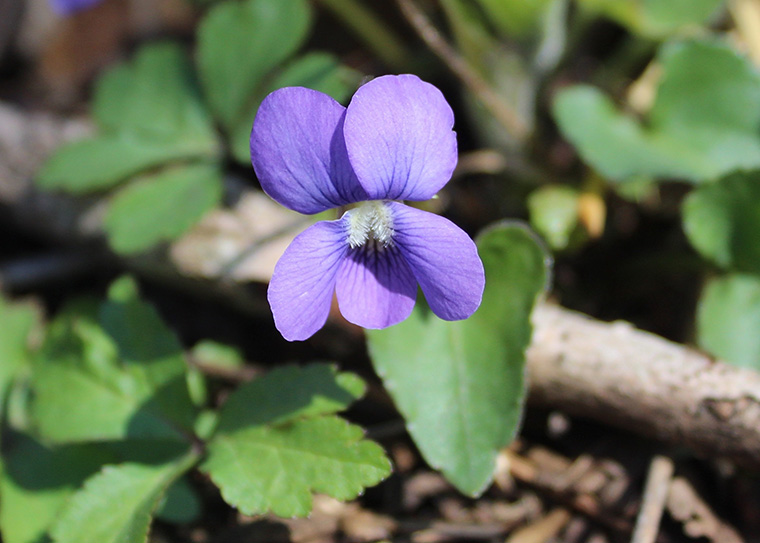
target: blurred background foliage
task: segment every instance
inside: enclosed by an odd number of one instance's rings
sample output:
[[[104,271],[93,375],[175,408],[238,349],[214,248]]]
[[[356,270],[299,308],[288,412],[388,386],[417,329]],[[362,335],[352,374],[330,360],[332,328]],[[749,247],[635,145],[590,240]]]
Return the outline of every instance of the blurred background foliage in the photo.
[[[3,2],[1,98],[27,107],[88,116],[93,125],[88,136],[62,146],[40,168],[36,187],[98,204],[97,225],[111,251],[126,259],[173,251],[241,202],[241,192],[261,196],[249,162],[249,131],[259,103],[273,89],[297,84],[325,92],[344,104],[363,80],[384,73],[413,72],[441,87],[455,109],[461,156],[455,176],[437,200],[420,204],[449,216],[474,235],[503,218],[526,220],[543,241],[514,223],[489,229],[478,239],[489,274],[485,308],[470,321],[444,329],[420,308],[401,326],[369,335],[369,356],[385,382],[424,457],[465,493],[477,496],[491,480],[496,453],[514,437],[521,416],[523,353],[530,337],[529,312],[548,280],[547,249],[554,261],[549,298],[603,319],[624,319],[672,339],[694,345],[730,363],[760,370],[760,6],[753,0],[311,0],[109,0],[67,18],[55,18],[43,1]],[[326,333],[306,347],[282,346],[266,316],[220,331],[213,323],[179,324],[179,337],[141,296],[134,281],[109,271],[83,290],[96,298],[71,302],[67,292],[44,293],[46,306],[0,299],[0,388],[5,437],[13,436],[0,483],[0,528],[7,543],[33,543],[48,532],[55,541],[143,541],[151,516],[183,524],[198,518],[202,499],[185,477],[196,466],[219,486],[226,501],[248,513],[307,514],[313,490],[348,500],[388,474],[387,458],[377,446],[336,415],[364,393],[360,378],[322,364],[290,368],[233,388],[208,375],[241,372],[244,360],[343,360],[355,355],[356,332],[333,314],[339,340]],[[431,360],[468,369],[472,384],[511,389],[502,404],[462,405],[462,430],[483,438],[480,449],[466,458],[456,435],[443,445],[426,405],[449,405],[456,383],[446,382],[424,399],[413,384],[436,371],[423,365]],[[257,202],[248,246],[229,248],[210,279],[222,281],[246,258],[256,270],[237,280],[265,282],[279,252],[294,233],[284,226],[303,219]],[[291,465],[307,466],[276,490],[250,490],[271,475],[276,458],[260,466],[236,465],[232,459],[281,445],[318,442],[337,460],[330,467],[295,456]],[[116,529],[103,524],[102,499],[123,505]],[[306,405],[280,403],[294,385],[314,396]],[[264,416],[250,421],[242,404],[256,400]],[[471,339],[456,356],[446,337]],[[263,289],[253,286],[253,298],[264,300]],[[154,456],[143,458],[146,439]]]

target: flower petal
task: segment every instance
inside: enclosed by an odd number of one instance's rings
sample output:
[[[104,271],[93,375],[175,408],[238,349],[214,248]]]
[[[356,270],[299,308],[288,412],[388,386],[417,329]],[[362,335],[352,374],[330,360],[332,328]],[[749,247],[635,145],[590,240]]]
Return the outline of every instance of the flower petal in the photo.
[[[409,316],[414,306],[417,292],[417,282],[407,264],[397,249],[393,247],[378,249],[370,245],[349,250],[339,269],[336,290],[337,298],[341,313],[348,321],[365,328],[378,329],[387,327],[402,321]]]
[[[301,87],[287,87],[275,91],[266,97],[259,108],[254,122],[250,140],[252,163],[262,187],[267,194],[282,205],[301,213],[312,214],[343,205],[365,199],[366,195],[355,176],[347,157],[343,135],[345,108],[326,94]]]
[[[50,0],[49,2],[54,11],[60,15],[70,15],[89,8],[102,1],[103,0]]]
[[[485,283],[484,269],[474,243],[464,231],[445,218],[391,201],[394,223],[394,240],[420,285],[431,309],[436,315],[445,320],[458,320],[468,318],[480,306]]]
[[[413,75],[404,75],[379,77],[360,87],[352,99],[347,109],[344,133],[349,159],[359,181],[371,199],[392,199],[425,200],[431,198],[449,181],[457,161],[457,148],[456,133],[452,131],[454,117],[450,106],[437,88]]]
[[[277,263],[268,290],[268,298],[276,326],[285,339],[290,341],[307,339],[324,325],[328,316],[340,264],[348,250],[344,220],[322,221],[311,226],[293,240]]]

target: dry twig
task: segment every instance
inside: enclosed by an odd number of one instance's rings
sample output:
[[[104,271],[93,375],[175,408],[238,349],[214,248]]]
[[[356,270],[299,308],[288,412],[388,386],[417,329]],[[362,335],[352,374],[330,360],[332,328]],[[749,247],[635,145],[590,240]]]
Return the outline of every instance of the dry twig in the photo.
[[[654,543],[657,536],[674,469],[673,461],[669,457],[657,456],[651,462],[650,469],[644,491],[641,508],[635,526],[631,543]]]
[[[529,135],[529,129],[511,107],[503,100],[499,96],[482,76],[474,69],[468,63],[445,39],[413,0],[396,0],[401,12],[420,37],[451,71],[481,102],[494,116],[507,131],[513,137],[519,142],[524,142]]]
[[[667,442],[688,446],[705,457],[724,457],[746,467],[760,468],[760,376],[754,371],[732,367],[693,350],[639,330],[625,322],[603,323],[558,307],[541,304],[534,313],[534,338],[527,354],[531,402],[559,408],[570,414],[591,418]]]

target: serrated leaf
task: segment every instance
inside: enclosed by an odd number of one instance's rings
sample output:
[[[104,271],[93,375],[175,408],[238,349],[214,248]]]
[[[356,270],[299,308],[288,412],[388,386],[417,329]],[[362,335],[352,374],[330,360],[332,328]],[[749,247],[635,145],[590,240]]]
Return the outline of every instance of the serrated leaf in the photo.
[[[326,364],[311,364],[304,367],[288,366],[272,370],[264,376],[240,386],[228,399],[222,408],[217,433],[226,433],[250,426],[271,425],[283,424],[297,419],[335,413],[347,409],[349,405],[364,394],[365,384],[359,377],[351,373],[338,373],[334,367]]]
[[[208,458],[202,467],[220,487],[223,495],[228,502],[247,514],[270,512],[283,516],[303,516],[311,511],[311,492],[321,492],[343,500],[355,497],[367,486],[375,484],[387,476],[390,468],[381,448],[364,438],[362,430],[330,414],[345,409],[364,392],[364,383],[354,374],[338,372],[327,364],[313,364],[302,368],[293,366],[273,370],[265,376],[242,386],[232,394],[222,409],[215,437],[210,441]]]
[[[523,380],[524,356],[532,330],[529,318],[538,293],[544,288],[547,276],[546,253],[527,229],[513,225],[498,225],[478,238],[478,249],[486,270],[486,286],[481,307],[469,320],[450,322],[441,320],[419,305],[406,321],[384,330],[368,330],[369,352],[375,368],[404,418],[410,433],[427,462],[439,470],[464,494],[478,496],[491,481],[498,451],[513,439],[521,418],[524,390]]]
[[[174,482],[168,489],[156,513],[156,518],[166,522],[178,524],[186,524],[197,521],[201,514],[202,508],[201,498],[198,493],[189,482],[187,477],[181,477]]]
[[[115,252],[122,254],[134,254],[145,250],[161,242],[174,240],[183,234],[220,202],[222,191],[222,179],[220,170],[213,165],[197,164],[174,168],[138,179],[123,188],[113,196],[104,220],[109,243]]]
[[[557,185],[547,185],[532,192],[529,196],[527,202],[530,213],[531,224],[546,240],[550,247],[558,250],[565,249],[570,241],[570,236],[577,227],[579,218],[579,192],[575,189],[570,187]]]
[[[246,0],[242,2],[226,2],[211,8],[199,27],[197,59],[200,75],[207,97],[215,112],[225,126],[230,127],[235,125],[247,102],[261,84],[267,73],[291,56],[302,44],[309,29],[311,14],[308,4],[303,0]]]
[[[142,47],[132,62],[114,68],[102,76],[97,84],[93,98],[92,115],[102,130],[114,133],[129,133],[141,138],[152,139],[181,139],[196,142],[200,148],[202,142],[212,151],[214,143],[212,122],[203,103],[198,85],[193,73],[192,66],[183,50],[177,44],[165,42]]]
[[[113,456],[103,449],[92,445],[75,445],[52,449],[24,436],[18,435],[11,440],[13,444],[5,459],[5,465],[0,482],[0,528],[4,543],[39,543],[68,499],[87,477],[98,470],[104,462],[113,461]]]
[[[733,274],[711,280],[705,287],[699,303],[697,317],[697,335],[699,345],[717,357],[737,366],[760,370],[760,337],[757,332],[760,328],[760,277],[753,275]]]
[[[128,134],[105,135],[92,139],[77,141],[60,148],[45,164],[38,175],[37,182],[42,188],[52,190],[64,190],[74,193],[85,193],[107,189],[143,171],[157,167],[169,161],[203,156],[206,152],[192,142],[176,141],[156,141]]]
[[[171,161],[199,158],[216,158],[219,153],[219,147],[211,121],[201,101],[196,83],[193,79],[189,62],[179,45],[168,43],[147,45],[141,49],[133,63],[119,67],[106,74],[100,82],[94,100],[94,115],[102,128],[102,133],[94,138],[69,144],[59,149],[46,163],[39,174],[38,183],[46,189],[61,189],[77,193],[89,192],[108,188],[138,173]]]
[[[195,410],[187,389],[186,377],[188,369],[182,346],[173,331],[169,329],[153,306],[140,298],[136,283],[129,277],[122,277],[114,282],[109,289],[109,299],[101,305],[98,316],[101,325],[114,341],[121,361],[135,382],[140,382],[145,389],[158,391],[150,405],[179,427],[189,432],[194,423]]]
[[[339,102],[344,102],[358,86],[360,78],[358,73],[343,65],[333,55],[318,52],[305,54],[285,67],[268,82],[251,96],[231,131],[231,142],[233,155],[240,163],[250,164],[250,135],[253,122],[260,103],[269,93],[280,88],[290,86],[299,86],[313,89],[329,95]]]
[[[225,500],[246,514],[271,512],[282,517],[305,516],[311,512],[313,492],[324,493],[340,500],[349,500],[359,495],[365,487],[378,483],[390,473],[390,465],[381,448],[376,444],[365,439],[361,429],[335,416],[324,416],[317,418],[302,419],[280,426],[248,426],[233,432],[219,434],[209,443],[207,460],[201,467],[220,488]]]
[[[67,506],[50,530],[55,543],[145,543],[153,514],[170,485],[197,461],[197,455],[190,454],[171,463],[154,465],[131,463],[107,466],[87,481],[82,489],[72,496]]]
[[[104,326],[116,335],[111,338],[90,312],[78,311],[65,312],[51,324],[40,353],[33,365],[33,412],[40,432],[49,442],[60,443],[130,438],[182,440],[192,428],[195,411],[186,388],[186,367],[178,345],[151,309],[138,300],[125,303],[109,302],[104,305],[101,317]]]
[[[760,171],[730,175],[713,184],[703,185],[689,195],[683,206],[683,215],[684,229],[691,243],[706,257],[723,267],[745,272],[760,274]]]
[[[760,122],[760,76],[749,61],[724,44],[714,40],[665,44],[658,55],[663,68],[664,76],[646,126],[618,111],[607,97],[597,90],[586,86],[576,86],[561,92],[556,99],[552,111],[565,137],[575,145],[585,161],[612,180],[622,181],[638,176],[675,177],[697,182],[713,179],[737,169],[747,169],[760,166],[760,138],[757,133]]]
[[[24,303],[11,303],[0,295],[0,411],[5,401],[5,396],[10,385],[19,369],[29,364],[31,360],[29,345],[30,334],[38,323],[39,319],[39,312],[33,305]]]

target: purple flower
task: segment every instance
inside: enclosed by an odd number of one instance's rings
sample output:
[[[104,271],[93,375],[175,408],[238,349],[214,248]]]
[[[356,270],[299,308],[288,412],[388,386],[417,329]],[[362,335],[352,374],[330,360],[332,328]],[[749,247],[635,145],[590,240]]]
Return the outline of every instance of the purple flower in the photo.
[[[273,92],[262,103],[255,119],[250,141],[253,166],[265,192],[283,206],[308,215],[357,203],[338,220],[317,222],[295,238],[276,265],[267,293],[276,326],[287,340],[303,340],[314,334],[326,321],[335,292],[342,315],[352,323],[371,329],[385,328],[406,319],[413,309],[419,284],[432,311],[444,320],[467,319],[480,305],[485,281],[484,271],[475,246],[467,234],[445,218],[404,205],[396,200],[428,200],[448,182],[458,159],[453,112],[438,89],[412,75],[382,76],[363,85],[345,108],[324,93],[300,87],[288,87]]]
[[[61,15],[69,15],[87,9],[103,0],[48,0],[51,6],[55,12]]]

